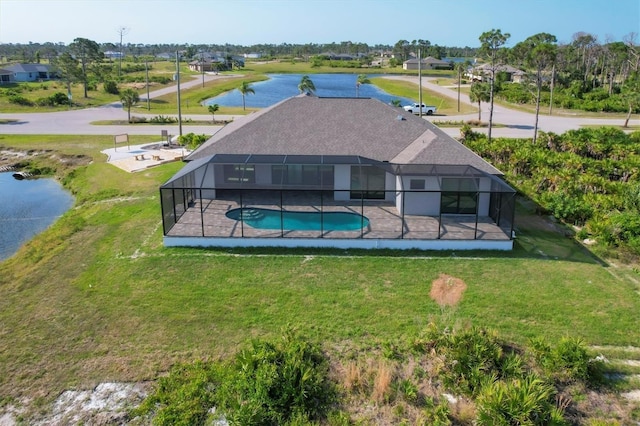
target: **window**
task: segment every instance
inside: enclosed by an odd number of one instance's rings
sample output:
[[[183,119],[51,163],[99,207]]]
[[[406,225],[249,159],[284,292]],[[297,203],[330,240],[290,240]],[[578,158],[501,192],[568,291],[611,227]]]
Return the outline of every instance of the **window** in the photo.
[[[255,165],[230,165],[228,164],[223,166],[224,178],[224,183],[255,183]]]
[[[410,182],[410,189],[413,190],[424,190],[425,188],[425,180],[423,179],[411,179]]]
[[[329,165],[272,165],[272,184],[277,185],[321,186],[325,188],[329,187],[333,187],[334,179],[334,167]]]
[[[386,175],[384,170],[373,166],[351,166],[351,192],[350,197],[353,199],[358,199],[362,198],[367,199],[385,199],[385,177]]]
[[[478,186],[478,180],[470,178],[442,178],[441,183],[441,214],[475,214],[477,210]]]

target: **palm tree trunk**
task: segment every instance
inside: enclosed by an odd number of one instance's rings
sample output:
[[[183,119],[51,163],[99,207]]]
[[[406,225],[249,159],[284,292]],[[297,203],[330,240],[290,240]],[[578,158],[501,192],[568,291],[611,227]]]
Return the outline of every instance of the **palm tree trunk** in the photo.
[[[478,117],[479,125],[481,122],[481,102],[482,101],[478,100],[478,115],[479,113]]]
[[[491,142],[492,126],[493,119],[494,97],[494,88],[495,72],[495,68],[492,70],[490,86],[490,108],[489,115],[488,138],[488,142]]]
[[[632,111],[632,105],[633,104],[629,103],[629,108],[628,113],[625,120],[623,127],[626,128],[628,127],[628,125]]]
[[[537,140],[537,136],[540,106],[541,88],[542,83],[541,78],[542,78],[541,73],[541,69],[538,69],[537,78],[537,83],[536,106],[535,121],[534,128],[533,145],[535,145]]]

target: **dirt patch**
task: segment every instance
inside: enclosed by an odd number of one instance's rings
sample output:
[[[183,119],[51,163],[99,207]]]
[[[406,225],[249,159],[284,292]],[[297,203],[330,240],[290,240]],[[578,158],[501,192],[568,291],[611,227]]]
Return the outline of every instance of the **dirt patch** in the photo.
[[[438,278],[432,282],[430,296],[436,303],[442,307],[447,306],[454,306],[458,304],[462,298],[463,294],[467,287],[463,280],[444,274],[440,274]]]

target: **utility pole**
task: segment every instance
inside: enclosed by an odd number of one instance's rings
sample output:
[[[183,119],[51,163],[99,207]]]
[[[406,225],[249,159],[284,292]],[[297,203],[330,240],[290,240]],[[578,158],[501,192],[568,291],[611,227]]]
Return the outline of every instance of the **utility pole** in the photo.
[[[418,65],[419,87],[419,116],[422,117],[423,113],[423,109],[422,104],[423,106],[422,95],[422,86],[421,65],[421,50],[422,49],[418,48]]]
[[[182,135],[182,129],[181,106],[180,83],[180,74],[179,51],[176,51],[176,65],[177,73],[176,71],[177,87],[177,96],[178,112],[179,134],[180,138]]]
[[[129,28],[123,26],[118,28],[118,32],[120,36],[119,62],[118,75],[119,79],[121,75],[122,61],[123,53],[122,44],[123,36],[128,34],[129,30]]]
[[[204,89],[205,85],[205,81],[204,64],[204,52],[201,51],[201,64],[202,82],[202,86]]]
[[[149,86],[149,81],[148,66],[148,62],[149,61],[145,60],[146,81],[147,103],[147,109],[150,110],[150,105]]]

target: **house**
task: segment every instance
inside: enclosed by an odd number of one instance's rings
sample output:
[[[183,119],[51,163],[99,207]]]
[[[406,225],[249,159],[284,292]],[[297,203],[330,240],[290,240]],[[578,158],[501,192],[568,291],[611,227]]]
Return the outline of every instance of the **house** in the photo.
[[[327,98],[299,95],[236,120],[224,127],[185,159],[189,163],[160,188],[165,246],[257,246],[367,248],[470,249],[511,250],[516,192],[502,180],[500,171],[426,120],[375,99],[363,98]]]
[[[125,57],[124,53],[123,52],[115,51],[105,51],[104,53],[104,57],[108,59],[121,59]]]
[[[0,84],[6,84],[13,83],[14,81],[14,74],[12,71],[4,69],[0,69]]]
[[[13,73],[14,82],[29,82],[47,80],[57,78],[57,74],[52,66],[45,64],[16,64],[4,67],[4,69]]]
[[[403,62],[403,70],[418,70],[419,61],[421,64],[421,69],[452,69],[451,63],[434,58],[430,56],[429,57],[423,58],[420,62],[417,58],[413,58]]]
[[[202,72],[216,72],[221,69],[225,69],[226,67],[224,60],[220,61],[208,59],[203,60],[196,60],[189,62],[188,66],[191,71]]]
[[[499,64],[495,66],[495,74],[501,73],[505,74],[505,81],[508,81],[516,83],[521,83],[526,75],[523,71],[512,66],[503,64]],[[466,74],[467,77],[474,81],[482,81],[485,77],[490,75],[491,71],[491,64],[485,62],[484,64],[474,67],[470,73]]]
[[[262,54],[260,53],[253,52],[251,53],[246,53],[242,56],[246,59],[258,59],[262,57]]]

